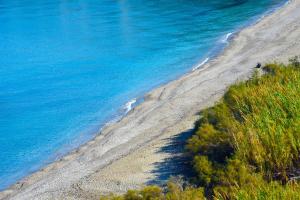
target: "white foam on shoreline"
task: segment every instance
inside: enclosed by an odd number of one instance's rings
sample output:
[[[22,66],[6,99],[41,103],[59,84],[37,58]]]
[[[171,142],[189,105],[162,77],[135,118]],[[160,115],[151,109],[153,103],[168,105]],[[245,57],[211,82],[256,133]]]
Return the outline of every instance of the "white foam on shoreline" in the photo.
[[[233,34],[233,32],[231,32],[227,34],[226,35],[222,40],[222,43],[228,43],[229,41],[229,40]]]
[[[210,58],[208,57],[204,60],[198,65],[194,67],[193,67],[192,71],[195,71],[196,70],[207,63],[208,62]]]
[[[133,105],[134,104],[137,102],[137,99],[135,98],[131,100],[125,104],[125,114],[127,114],[131,109],[132,111]]]

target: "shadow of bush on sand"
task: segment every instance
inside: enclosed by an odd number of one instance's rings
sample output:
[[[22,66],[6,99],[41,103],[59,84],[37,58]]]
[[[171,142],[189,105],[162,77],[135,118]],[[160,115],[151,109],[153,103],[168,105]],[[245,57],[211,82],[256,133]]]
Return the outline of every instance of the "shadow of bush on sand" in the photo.
[[[175,137],[165,139],[169,141],[167,145],[160,148],[156,153],[162,153],[171,155],[162,161],[154,163],[155,168],[150,172],[155,175],[154,178],[150,180],[145,184],[150,185],[163,185],[172,177],[183,176],[181,177],[189,178],[194,175],[190,161],[191,159],[186,155],[185,150],[185,145],[188,139],[193,135],[194,129],[190,129],[186,131],[174,136]]]

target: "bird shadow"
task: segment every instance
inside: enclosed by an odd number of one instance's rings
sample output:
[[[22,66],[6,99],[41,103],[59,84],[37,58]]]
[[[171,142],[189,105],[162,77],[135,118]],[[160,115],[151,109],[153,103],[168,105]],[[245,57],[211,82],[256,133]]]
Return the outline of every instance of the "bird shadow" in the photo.
[[[160,148],[156,153],[165,153],[171,155],[161,161],[154,163],[154,170],[151,171],[152,175],[153,173],[155,177],[148,181],[147,184],[152,185],[163,185],[172,177],[182,176],[188,179],[194,175],[193,172],[190,160],[192,159],[186,154],[185,150],[185,146],[187,141],[194,133],[194,129],[190,129],[177,135],[171,138],[165,139],[168,140],[168,144]]]

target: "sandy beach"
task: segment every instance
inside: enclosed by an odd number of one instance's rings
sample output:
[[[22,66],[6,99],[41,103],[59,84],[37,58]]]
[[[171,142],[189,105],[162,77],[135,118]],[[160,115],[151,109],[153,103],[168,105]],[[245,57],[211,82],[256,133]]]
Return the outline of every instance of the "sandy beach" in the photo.
[[[230,85],[236,82],[249,78],[258,62],[264,63],[276,61],[287,62],[290,57],[300,54],[300,0],[293,0],[272,14],[265,17],[255,24],[242,30],[235,36],[223,53],[200,68],[181,77],[148,93],[145,97],[145,101],[133,109],[119,121],[104,128],[96,138],[59,160],[20,181],[5,191],[0,192],[0,199],[20,199],[24,200],[43,199],[99,199],[100,195],[111,192],[122,193],[129,189],[138,188],[148,183],[155,183],[168,177],[173,169],[172,162],[181,152],[183,138],[187,137],[197,119],[197,114],[200,110],[212,105],[219,100]]]

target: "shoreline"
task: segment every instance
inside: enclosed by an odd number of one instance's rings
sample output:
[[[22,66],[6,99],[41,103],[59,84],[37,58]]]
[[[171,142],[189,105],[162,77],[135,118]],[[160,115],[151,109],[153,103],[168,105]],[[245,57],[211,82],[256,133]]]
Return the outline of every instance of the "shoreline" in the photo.
[[[221,44],[215,46],[217,47],[214,48],[219,49],[214,53],[206,55],[209,57],[204,57],[195,65],[193,65],[191,69],[178,77],[155,87],[149,91],[142,95],[140,95],[131,99],[123,105],[120,109],[124,110],[125,111],[118,116],[108,121],[101,127],[100,128],[99,133],[96,133],[96,137],[106,126],[109,126],[120,121],[124,117],[132,110],[137,106],[143,103],[148,93],[150,93],[157,88],[162,87],[165,85],[191,73],[192,73],[197,70],[201,70],[203,66],[209,63],[210,61],[215,59],[222,54],[222,53],[230,44],[231,40],[239,34],[239,32],[248,27],[250,27],[254,25],[265,18],[266,17],[272,14],[278,10],[278,9],[282,9],[285,6],[290,3],[290,0],[284,0],[286,1],[278,5],[271,8],[260,15],[257,16],[257,19],[251,20],[244,25],[231,32],[229,32],[219,39],[221,39]],[[80,148],[83,144],[76,148],[75,149]],[[214,47],[211,51],[213,52]]]
[[[124,112],[118,116],[108,121],[101,127],[99,132],[101,133],[102,129],[106,128],[105,127],[118,122],[124,117],[133,109],[137,106],[144,102],[146,95],[157,88],[162,87],[170,82],[176,81],[178,79],[190,73],[192,73],[197,70],[201,69],[201,67],[205,65],[212,60],[215,59],[222,54],[222,53],[230,44],[231,40],[239,34],[239,32],[248,27],[250,27],[254,25],[265,18],[266,17],[272,14],[278,10],[278,9],[282,9],[285,6],[290,3],[290,0],[286,0],[280,4],[269,9],[263,13],[259,15],[254,19],[251,20],[244,25],[243,25],[235,30],[224,35],[220,39],[221,41],[219,45],[216,45],[215,49],[220,49],[215,52],[214,52],[212,48],[211,51],[215,53],[210,54],[206,55],[209,57],[203,57],[197,64],[193,65],[191,69],[178,77],[167,82],[157,86],[152,89],[144,94],[138,96],[131,99],[123,105],[120,109],[124,110]]]
[[[0,199],[33,199],[41,197],[45,199],[54,198],[70,198],[75,196],[71,193],[79,182],[94,182],[89,179],[102,170],[117,172],[115,162],[121,163],[133,155],[138,154],[136,151],[147,147],[151,142],[155,141],[164,135],[171,136],[190,128],[194,121],[199,110],[211,105],[220,98],[228,86],[237,81],[248,78],[257,62],[268,62],[276,60],[285,61],[290,57],[300,52],[299,44],[295,38],[300,35],[299,28],[296,22],[300,17],[296,10],[300,8],[300,1],[290,1],[290,3],[278,9],[274,12],[264,17],[257,22],[239,31],[229,44],[220,55],[204,64],[203,67],[190,72],[179,78],[157,88],[145,95],[144,102],[131,109],[126,115],[116,122],[103,127],[101,134],[59,160],[32,174],[0,193]],[[116,192],[122,192],[122,189],[116,190],[117,185],[109,186],[107,181],[106,185]],[[135,188],[135,183],[124,189]],[[102,173],[100,181],[106,182]],[[277,20],[287,22],[280,24],[276,23]],[[280,15],[288,15],[281,19]],[[146,182],[140,179],[136,182]],[[102,189],[103,193],[110,191]],[[257,42],[256,37],[262,38]],[[280,50],[277,46],[283,47]],[[131,162],[136,160],[132,158]]]

